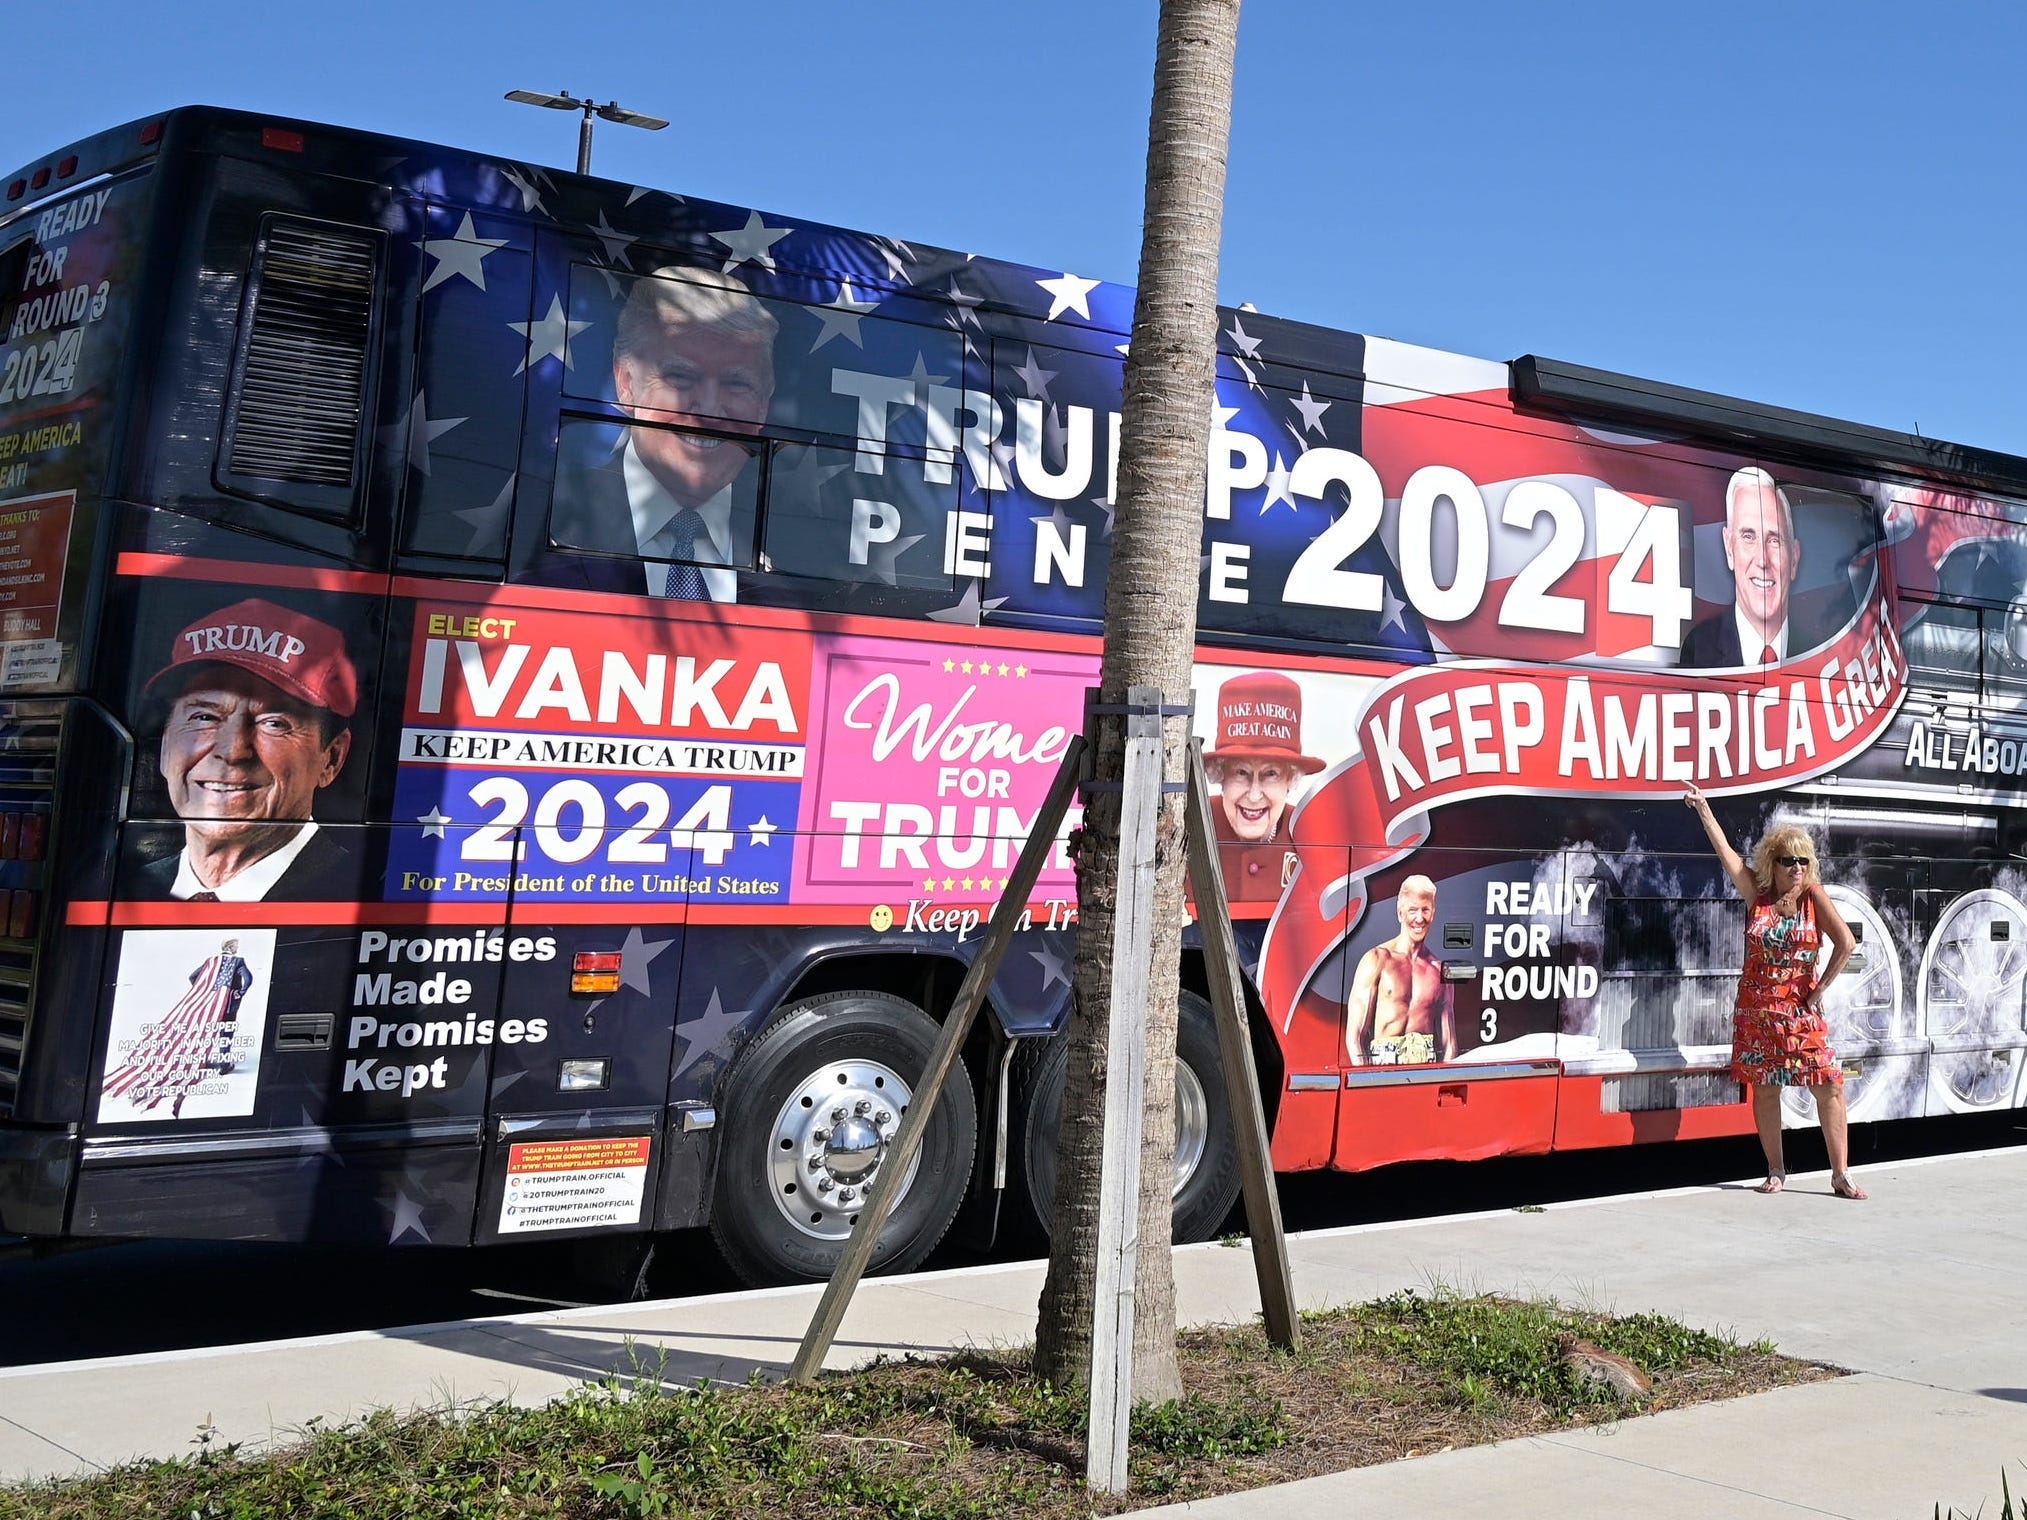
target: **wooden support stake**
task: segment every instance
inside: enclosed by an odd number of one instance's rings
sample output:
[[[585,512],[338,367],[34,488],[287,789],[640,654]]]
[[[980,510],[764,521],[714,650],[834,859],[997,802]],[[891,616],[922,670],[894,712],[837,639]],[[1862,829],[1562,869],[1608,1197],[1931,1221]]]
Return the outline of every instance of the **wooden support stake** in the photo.
[[[877,1238],[891,1212],[895,1190],[909,1174],[929,1121],[1051,851],[1081,775],[1088,742],[1081,736],[1073,736],[1007,884],[994,908],[980,953],[965,975],[890,1149],[880,1167],[790,1369],[790,1382],[810,1383],[821,1369],[857,1285],[869,1265]]]
[[[1271,1343],[1291,1351],[1299,1349],[1300,1334],[1285,1236],[1271,1166],[1263,1103],[1249,1035],[1240,970],[1227,899],[1216,852],[1214,823],[1200,740],[1192,740],[1186,835],[1189,878],[1196,907],[1229,1102],[1233,1104],[1235,1141],[1265,1327]]]
[[[1134,686],[1128,692],[1107,1054],[1087,1445],[1087,1485],[1114,1494],[1128,1487],[1128,1442],[1131,1412],[1145,1060],[1145,1034],[1151,966],[1156,867],[1155,843],[1163,776],[1162,694],[1158,688]]]

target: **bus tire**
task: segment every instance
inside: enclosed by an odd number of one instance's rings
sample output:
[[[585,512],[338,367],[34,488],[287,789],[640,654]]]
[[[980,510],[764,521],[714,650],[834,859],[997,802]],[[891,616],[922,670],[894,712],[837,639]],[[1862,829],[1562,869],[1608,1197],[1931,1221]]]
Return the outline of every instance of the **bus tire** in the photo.
[[[725,1117],[716,1170],[710,1231],[729,1267],[753,1286],[828,1279],[925,1068],[939,1032],[937,1024],[916,1006],[885,992],[846,990],[790,1004],[739,1056],[721,1092],[720,1111]],[[918,1159],[874,1249],[870,1271],[900,1272],[918,1265],[946,1233],[965,1197],[976,1140],[976,1106],[969,1076],[961,1062],[955,1065],[928,1125]]]
[[[1178,1244],[1208,1240],[1229,1214],[1242,1187],[1230,1106],[1212,1010],[1204,998],[1185,990],[1178,1002],[1176,1098],[1178,1164],[1171,1239]],[[1057,1141],[1067,1065],[1067,1042],[1061,1037],[1038,1043],[1039,1050],[1024,1063],[1017,1110],[1020,1125],[1018,1169],[1027,1205],[1045,1238],[1050,1231],[1057,1174]]]

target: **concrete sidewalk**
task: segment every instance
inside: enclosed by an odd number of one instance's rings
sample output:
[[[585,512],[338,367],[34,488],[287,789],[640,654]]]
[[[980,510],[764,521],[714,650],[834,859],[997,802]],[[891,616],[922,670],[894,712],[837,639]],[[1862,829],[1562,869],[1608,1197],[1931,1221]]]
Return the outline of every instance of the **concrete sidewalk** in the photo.
[[[1414,1515],[1479,1510],[1513,1520],[1552,1515],[1928,1517],[1936,1503],[1995,1515],[2001,1467],[2022,1478],[2027,1437],[2027,1149],[1864,1168],[1870,1203],[1834,1199],[1822,1174],[1793,1176],[1785,1195],[1761,1198],[1743,1184],[1310,1234],[1290,1241],[1296,1286],[1305,1307],[1332,1305],[1430,1285],[1532,1296],[1618,1312],[1650,1310],[1854,1369],[1860,1376],[1572,1432],[1421,1458],[1178,1507],[1198,1516]],[[522,1315],[444,1325],[0,1371],[0,1478],[72,1473],[136,1456],[182,1454],[207,1419],[221,1441],[265,1442],[316,1419],[502,1397],[533,1403],[628,1364],[628,1340],[679,1380],[782,1372],[808,1322],[820,1290],[810,1287]],[[1042,1264],[1027,1263],[864,1283],[848,1315],[830,1364],[1031,1340]],[[1208,1244],[1175,1253],[1179,1314],[1186,1324],[1246,1320],[1258,1306],[1249,1253]]]

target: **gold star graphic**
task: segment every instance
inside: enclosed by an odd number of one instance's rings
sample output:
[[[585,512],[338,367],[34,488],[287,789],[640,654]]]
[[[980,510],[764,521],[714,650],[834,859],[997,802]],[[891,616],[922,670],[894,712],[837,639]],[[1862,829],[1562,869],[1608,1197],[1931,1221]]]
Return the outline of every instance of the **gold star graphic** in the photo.
[[[1028,673],[1028,668],[1023,664],[1015,665],[1015,673],[1017,678],[1024,678]]]
[[[936,884],[934,877],[924,879],[923,884],[923,888],[925,892],[934,892]]]
[[[967,659],[962,662],[961,667],[963,673],[968,674],[973,673],[974,665],[970,659]]]
[[[954,878],[944,878],[943,883],[943,890],[947,892],[955,890],[956,884]]]
[[[974,889],[975,885],[974,879],[968,876],[962,879],[961,885],[966,891],[970,891]]]
[[[955,660],[946,658],[943,663],[943,669],[946,674],[954,671],[956,667]]]
[[[1009,675],[1010,668],[1006,663],[1002,662],[997,667],[997,674],[1003,678]]]

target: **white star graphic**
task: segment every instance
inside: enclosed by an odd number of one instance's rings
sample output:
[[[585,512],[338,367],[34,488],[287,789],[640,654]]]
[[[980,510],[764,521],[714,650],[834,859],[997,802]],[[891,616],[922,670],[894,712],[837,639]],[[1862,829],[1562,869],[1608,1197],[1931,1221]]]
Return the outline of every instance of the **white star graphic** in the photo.
[[[645,939],[639,927],[631,926],[622,945],[620,975],[621,983],[647,997],[651,992],[648,966],[674,943],[673,939],[650,944]]]
[[[1042,986],[1044,990],[1056,982],[1061,982],[1066,988],[1070,986],[1067,964],[1063,957],[1045,944],[1042,951],[1029,951],[1029,955],[1041,965],[1043,976]]]
[[[467,553],[494,552],[503,541],[515,494],[517,474],[509,474],[500,491],[490,503],[459,510],[451,515],[471,525],[471,537],[465,547]]]
[[[692,1022],[678,1025],[677,1032],[687,1043],[683,1054],[675,1064],[674,1074],[679,1075],[703,1055],[725,1046],[727,1035],[743,1026],[751,1018],[752,1010],[726,1010],[719,990],[715,986],[710,994],[704,1014]]]
[[[396,427],[407,437],[407,454],[410,467],[427,476],[431,473],[429,446],[436,438],[468,420],[464,417],[432,419],[426,415],[425,393],[418,390],[407,417]]]
[[[415,819],[424,826],[419,837],[425,839],[433,837],[441,839],[446,837],[445,825],[450,821],[449,815],[442,814],[439,808],[433,804],[429,812]]]
[[[525,213],[532,211],[547,211],[534,182],[515,168],[503,168],[498,172],[517,191],[521,201],[520,210]]]
[[[1383,580],[1382,585],[1383,601],[1381,631],[1390,626],[1398,627],[1406,633],[1403,615],[1406,605],[1395,593],[1391,585]]]
[[[905,260],[913,256],[913,249],[905,242],[883,237],[876,237],[871,240],[873,249],[887,265],[890,279],[897,285],[904,285],[908,283]]]
[[[1233,355],[1233,362],[1242,375],[1248,388],[1255,391],[1263,391],[1253,368],[1242,358]]]
[[[1227,332],[1237,352],[1257,361],[1260,357],[1258,351],[1259,341],[1246,333],[1236,313],[1233,323]]]
[[[921,397],[921,387],[948,384],[948,376],[930,374],[927,369],[925,357],[919,350],[916,361],[908,377],[917,387],[918,403]]]
[[[561,305],[560,295],[552,295],[551,309],[544,318],[537,322],[505,324],[528,340],[528,351],[515,371],[517,375],[548,358],[560,359],[567,370],[573,367],[568,345],[576,335],[593,324],[588,321],[571,321]]]
[[[1259,511],[1263,515],[1278,502],[1286,503],[1292,510],[1295,506],[1290,489],[1290,473],[1281,455],[1277,449],[1272,466],[1265,477],[1265,494]]]
[[[391,1206],[392,1222],[388,1244],[398,1243],[404,1234],[413,1233],[424,1243],[431,1243],[431,1237],[422,1224],[422,1205],[419,1201],[409,1198],[405,1192],[397,1192]]]
[[[1087,280],[1065,272],[1056,278],[1036,281],[1039,287],[1051,295],[1051,306],[1044,320],[1054,321],[1066,311],[1074,310],[1087,321],[1092,319],[1087,297],[1101,282],[1097,280]]]
[[[926,614],[931,620],[975,626],[981,622],[982,613],[994,612],[1006,601],[1004,597],[981,600],[978,580],[972,580],[955,605]]]
[[[961,330],[965,324],[980,326],[975,310],[983,302],[983,297],[965,292],[953,277],[946,294],[949,300],[956,309],[948,319],[948,324]]]
[[[1237,415],[1239,408],[1224,406],[1214,399],[1211,427],[1213,432],[1225,430],[1228,423]]]
[[[771,841],[771,835],[778,830],[763,814],[749,829],[749,846],[766,847]]]
[[[608,261],[622,265],[627,265],[626,249],[636,238],[611,227],[602,208],[592,231],[603,247]]]
[[[1050,401],[1049,383],[1060,372],[1042,369],[1039,365],[1034,349],[1029,346],[1025,364],[1012,372],[1022,380],[1029,398]]]
[[[876,577],[889,586],[898,586],[898,558],[909,549],[924,539],[925,535],[915,534],[897,539],[887,544],[873,548],[869,557],[870,566]]]
[[[809,352],[814,353],[832,339],[841,337],[863,350],[860,323],[863,316],[877,308],[878,301],[857,299],[848,278],[841,281],[838,298],[828,305],[810,308],[823,325]]]
[[[1071,541],[1072,531],[1075,525],[1062,503],[1058,502],[1047,517],[1032,517],[1031,521],[1037,524],[1049,522],[1061,541],[1066,543]]]
[[[1301,400],[1290,400],[1292,404],[1301,415],[1303,429],[1323,436],[1322,416],[1332,403],[1328,401],[1317,401],[1312,397],[1309,385],[1304,381]]]
[[[486,289],[483,267],[483,258],[507,243],[508,239],[480,239],[476,235],[471,214],[467,211],[456,234],[450,238],[425,240],[422,245],[424,254],[439,261],[423,286],[424,293],[456,276],[464,277],[482,291]]]
[[[776,265],[770,251],[773,245],[792,232],[792,227],[768,227],[756,211],[750,213],[744,227],[707,234],[726,248],[730,255],[721,269],[728,273],[740,263],[751,262],[769,271],[776,270]]]

